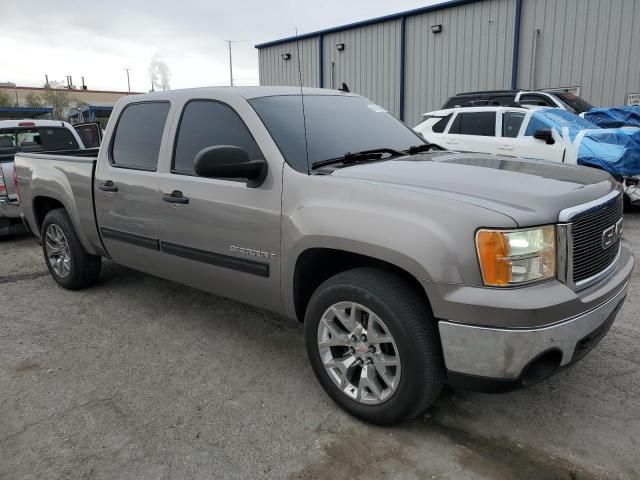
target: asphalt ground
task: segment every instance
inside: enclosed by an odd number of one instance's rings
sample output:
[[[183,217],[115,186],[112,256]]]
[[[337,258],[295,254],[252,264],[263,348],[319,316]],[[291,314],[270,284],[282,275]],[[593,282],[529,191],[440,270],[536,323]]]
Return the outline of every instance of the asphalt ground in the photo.
[[[581,362],[539,385],[513,393],[493,395],[446,390],[424,416],[393,429],[370,426],[348,416],[330,401],[314,378],[305,356],[302,326],[267,312],[105,262],[101,282],[91,289],[74,293],[59,288],[48,275],[40,247],[31,236],[20,232],[0,241],[0,479],[8,479],[299,479],[522,479],[527,480],[640,479],[640,267],[634,274],[627,300],[607,337]],[[626,214],[626,233],[640,257],[640,212]]]

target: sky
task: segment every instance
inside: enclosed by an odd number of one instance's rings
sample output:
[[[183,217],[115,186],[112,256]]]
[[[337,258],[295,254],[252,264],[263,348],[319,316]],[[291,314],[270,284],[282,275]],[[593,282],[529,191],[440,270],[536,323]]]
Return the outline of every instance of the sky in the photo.
[[[71,75],[75,85],[80,85],[82,75],[89,89],[127,91],[126,67],[130,69],[131,91],[148,92],[152,86],[148,69],[154,57],[169,67],[171,88],[183,88],[229,84],[229,61],[226,40],[232,40],[234,84],[239,85],[258,85],[258,55],[255,44],[295,35],[296,26],[300,34],[438,3],[440,0],[382,0],[352,1],[326,0],[311,2],[288,0],[209,1],[203,0],[156,0],[152,3],[138,0],[96,0],[85,2],[62,0],[32,0],[28,1],[0,0],[0,44],[4,53],[0,68],[0,82],[12,82],[20,86],[43,86],[47,73],[50,81],[65,82],[66,76]]]

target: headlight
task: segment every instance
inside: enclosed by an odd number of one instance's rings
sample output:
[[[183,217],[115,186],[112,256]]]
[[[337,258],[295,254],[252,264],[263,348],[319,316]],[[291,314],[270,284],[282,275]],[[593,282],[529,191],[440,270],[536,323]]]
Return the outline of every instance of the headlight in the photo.
[[[484,284],[488,286],[495,286],[504,287],[543,280],[555,277],[556,273],[556,230],[554,224],[542,227],[510,231],[506,231],[482,229],[477,232],[476,239],[477,250]]]

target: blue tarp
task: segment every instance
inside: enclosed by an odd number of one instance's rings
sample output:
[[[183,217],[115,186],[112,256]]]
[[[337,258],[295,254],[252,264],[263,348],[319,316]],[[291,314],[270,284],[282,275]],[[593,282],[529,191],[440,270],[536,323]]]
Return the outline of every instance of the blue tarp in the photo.
[[[640,127],[640,106],[628,106],[626,107],[596,108],[589,111],[584,114],[584,118],[602,128],[618,128],[628,126],[636,126]]]
[[[554,128],[559,136],[567,138],[577,147],[577,164],[600,168],[614,175],[621,176],[629,176],[640,175],[640,128],[631,127],[621,128],[600,128],[594,124],[572,113],[559,109],[543,109],[533,113],[530,126],[536,129],[541,128]]]
[[[602,168],[613,175],[626,176],[640,175],[640,128],[627,128],[588,130],[579,146],[578,155],[578,164]]]

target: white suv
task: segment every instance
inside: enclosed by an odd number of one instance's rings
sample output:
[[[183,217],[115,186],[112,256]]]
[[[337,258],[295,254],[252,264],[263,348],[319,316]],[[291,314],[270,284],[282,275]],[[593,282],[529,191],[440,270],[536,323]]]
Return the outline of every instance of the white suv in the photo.
[[[617,129],[602,129],[581,117],[561,109],[546,107],[483,107],[461,107],[430,112],[423,115],[424,121],[415,127],[415,131],[422,135],[427,141],[452,150],[514,156],[572,164],[580,164],[604,169],[624,183],[629,200],[635,204],[640,204],[640,165],[638,165],[640,137],[637,127],[628,127]],[[632,174],[618,169],[620,164],[606,164],[609,153],[619,161],[618,155],[626,155],[624,162],[631,165]],[[595,159],[589,157],[599,157],[588,148],[595,143],[603,148],[606,155]],[[625,140],[633,136],[632,147]]]

